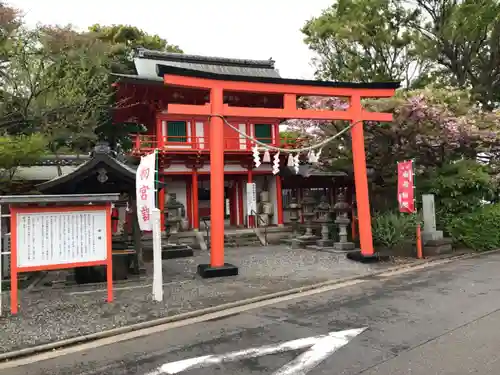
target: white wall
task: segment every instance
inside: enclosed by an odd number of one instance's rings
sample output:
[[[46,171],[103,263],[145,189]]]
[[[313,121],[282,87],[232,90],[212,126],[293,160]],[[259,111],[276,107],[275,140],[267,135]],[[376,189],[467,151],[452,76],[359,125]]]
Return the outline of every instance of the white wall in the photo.
[[[205,146],[206,142],[207,144],[207,139],[205,139],[204,132],[204,123],[201,121],[197,121],[196,124],[195,129],[196,133],[195,136],[198,137],[197,140],[199,142],[198,147],[201,149],[208,148],[208,143],[206,148]]]

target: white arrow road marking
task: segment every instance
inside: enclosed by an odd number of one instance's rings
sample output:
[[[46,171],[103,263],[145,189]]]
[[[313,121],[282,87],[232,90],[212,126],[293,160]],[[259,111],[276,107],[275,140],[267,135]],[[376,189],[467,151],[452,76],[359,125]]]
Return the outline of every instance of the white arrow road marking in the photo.
[[[270,345],[227,353],[222,355],[208,355],[164,364],[148,375],[171,375],[178,374],[184,371],[202,368],[216,364],[232,362],[244,359],[255,358],[272,354],[280,353],[308,348],[311,348],[272,374],[275,375],[304,375],[315,367],[340,348],[345,345],[352,339],[364,331],[367,328],[362,328],[333,332],[328,333],[330,334],[304,338],[290,341],[279,344]]]
[[[303,353],[290,362],[285,365],[277,371],[272,374],[275,375],[294,375],[305,374],[314,368],[340,348],[344,346],[353,338],[363,332],[365,328],[336,332],[332,332],[326,336],[318,339],[316,343],[307,351]]]

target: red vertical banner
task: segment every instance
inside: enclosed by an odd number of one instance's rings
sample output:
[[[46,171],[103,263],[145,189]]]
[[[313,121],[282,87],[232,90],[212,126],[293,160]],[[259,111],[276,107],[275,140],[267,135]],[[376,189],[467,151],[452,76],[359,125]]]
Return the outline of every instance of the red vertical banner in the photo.
[[[400,212],[407,213],[414,213],[416,208],[415,206],[414,193],[414,180],[413,163],[410,159],[410,161],[398,162],[398,200],[399,208]]]

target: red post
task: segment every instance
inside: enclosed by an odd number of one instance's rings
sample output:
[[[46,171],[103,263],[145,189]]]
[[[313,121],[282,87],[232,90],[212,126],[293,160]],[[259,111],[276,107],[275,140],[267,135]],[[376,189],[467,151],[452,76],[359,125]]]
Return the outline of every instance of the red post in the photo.
[[[352,147],[354,170],[356,198],[357,203],[358,217],[359,233],[361,252],[363,256],[371,256],[374,252],[373,245],[369,199],[367,172],[366,169],[366,159],[364,141],[364,132],[362,118],[362,108],[360,96],[351,96],[351,105],[350,110],[352,114],[352,119],[353,127],[351,131],[352,137]]]
[[[188,217],[189,228],[193,228],[193,219],[192,198],[192,180],[186,179],[186,205],[186,209]]]
[[[352,211],[351,216],[352,216],[351,225],[351,233],[353,242],[355,240],[357,235],[356,228],[357,220],[354,208],[352,208],[351,211]]]
[[[282,226],[284,225],[283,212],[283,198],[282,183],[281,178],[278,174],[276,177],[276,183],[277,195],[276,193],[277,201],[277,216],[278,226]]]
[[[111,203],[108,203],[106,207],[106,213],[107,221],[106,225],[107,229],[107,262],[106,266],[107,280],[107,301],[112,303],[113,299],[113,271],[112,248],[112,231],[111,208]]]
[[[193,169],[192,178],[192,191],[193,213],[193,218],[192,228],[196,230],[199,229],[199,209],[198,188],[198,174],[196,169]]]
[[[158,116],[157,115],[156,122],[156,146],[157,148],[161,148],[164,147],[164,137],[162,123],[162,119]]]
[[[417,258],[419,259],[423,259],[422,241],[421,236],[421,227],[419,223],[417,226],[416,232],[416,236],[417,254]]]
[[[11,280],[11,314],[18,314],[18,287],[17,254],[17,212],[13,206],[10,206],[11,218],[10,224],[11,234],[11,270],[10,274]]]
[[[210,118],[210,188],[211,220],[211,268],[220,267],[224,266],[224,124],[222,118],[214,116]],[[221,87],[212,87],[210,96],[211,110],[212,114],[219,114],[223,113],[223,91]]]
[[[230,180],[231,186],[229,193],[230,219],[230,224],[234,226],[238,225],[238,219],[237,215],[238,215],[236,200],[237,202],[237,183],[235,179],[231,179],[233,180]]]
[[[244,182],[243,184],[243,179],[239,179],[238,182],[238,187],[237,191],[238,199],[238,225],[244,226],[244,222],[243,199],[243,188]]]

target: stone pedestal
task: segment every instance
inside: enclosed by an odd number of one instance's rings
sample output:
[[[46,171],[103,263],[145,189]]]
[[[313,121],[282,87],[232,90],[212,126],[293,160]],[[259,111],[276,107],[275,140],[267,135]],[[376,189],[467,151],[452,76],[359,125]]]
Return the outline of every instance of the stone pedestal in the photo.
[[[443,240],[444,236],[443,235],[443,231],[425,231],[425,229],[422,233],[422,240],[424,245],[425,245],[430,241],[438,241]]]
[[[305,247],[305,245],[297,238],[293,238],[291,239],[286,241],[289,245],[291,249],[300,249]]]
[[[260,213],[262,214],[258,214],[259,218],[259,226],[269,226],[270,219],[269,215],[265,213]]]
[[[162,260],[171,259],[191,257],[194,253],[192,248],[188,244],[166,242],[164,238],[162,240],[162,251],[161,249]],[[144,261],[149,263],[153,261],[153,253],[152,240],[148,239],[142,241],[143,251],[143,257]]]
[[[313,236],[301,236],[301,237],[294,239],[291,240],[291,245],[292,249],[302,248],[304,249],[308,247],[309,246],[316,245],[317,237]]]
[[[335,221],[339,228],[339,241],[333,244],[334,249],[338,251],[347,251],[354,250],[355,246],[354,242],[350,242],[346,239],[348,238],[347,228],[350,222],[350,221],[347,217],[339,216]]]
[[[428,240],[425,244],[423,248],[423,252],[424,256],[432,256],[451,253],[453,251],[452,246],[452,240],[449,238],[442,238],[438,240]]]
[[[329,239],[325,240],[321,239],[316,241],[316,245],[321,248],[332,248],[334,243],[333,244],[333,240]]]
[[[209,264],[202,264],[198,265],[197,272],[202,278],[228,277],[229,276],[237,276],[239,272],[238,267],[228,263],[226,263],[220,267],[213,267]]]
[[[333,244],[333,246],[334,250],[346,252],[350,251],[355,249],[355,244],[351,242],[347,242],[343,243],[341,242],[337,242]]]
[[[321,237],[320,239],[316,241],[316,245],[321,248],[333,247],[333,241],[329,237],[328,222],[324,221],[325,222],[321,222]]]

